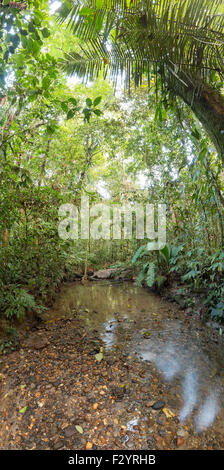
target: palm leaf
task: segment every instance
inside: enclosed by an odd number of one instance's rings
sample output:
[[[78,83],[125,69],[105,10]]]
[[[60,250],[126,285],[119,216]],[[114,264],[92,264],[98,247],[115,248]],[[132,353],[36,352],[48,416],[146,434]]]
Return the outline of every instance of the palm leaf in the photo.
[[[185,83],[185,76],[188,80],[193,75],[209,81],[212,73],[217,73],[222,79],[224,72],[223,56],[224,50],[224,16],[221,8],[222,0],[188,0],[184,2],[180,0],[95,0],[84,1],[74,0],[66,6],[62,5],[61,20],[66,22],[76,36],[80,37],[80,53],[72,52],[66,55],[62,63],[63,67],[70,73],[75,73],[87,78],[97,76],[102,69],[106,75],[109,69],[114,82],[121,75],[125,76],[126,83],[130,84],[130,79],[134,78],[136,85],[140,82],[144,74],[150,75],[153,69],[155,74],[169,74]]]

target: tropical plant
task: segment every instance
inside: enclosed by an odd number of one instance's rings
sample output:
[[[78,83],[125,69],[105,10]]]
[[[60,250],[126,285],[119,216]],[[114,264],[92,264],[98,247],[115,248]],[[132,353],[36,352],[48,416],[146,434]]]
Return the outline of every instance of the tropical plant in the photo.
[[[81,2],[77,0],[66,0],[59,11],[60,16],[80,39],[80,50],[71,51],[65,55],[63,63],[64,67],[68,72],[91,78],[103,70],[105,75],[110,68],[112,77],[116,81],[121,73],[124,77],[126,82],[130,88],[130,78],[134,78],[136,84],[140,84],[145,73],[148,77],[149,85],[152,77],[155,77],[157,89],[161,87],[163,95],[163,104],[167,103],[169,93],[178,96],[190,107],[201,122],[211,138],[224,164],[224,134],[223,130],[224,110],[224,98],[220,91],[224,70],[222,58],[223,54],[224,26],[223,5],[221,0],[188,0],[184,2],[180,0],[133,0],[129,1],[117,0],[102,0]]]
[[[149,287],[157,286],[160,289],[165,283],[169,283],[170,275],[172,270],[171,265],[175,265],[177,261],[177,255],[181,250],[183,246],[174,246],[170,249],[169,245],[165,245],[162,249],[157,252],[156,255],[149,250],[148,244],[139,247],[132,259],[132,263],[140,268],[137,281],[140,286],[144,282]]]

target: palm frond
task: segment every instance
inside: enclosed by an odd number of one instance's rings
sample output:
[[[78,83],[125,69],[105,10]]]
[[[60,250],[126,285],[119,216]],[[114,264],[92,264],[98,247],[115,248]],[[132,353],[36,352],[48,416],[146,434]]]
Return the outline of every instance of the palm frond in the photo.
[[[133,76],[137,85],[141,80],[143,74],[149,74],[153,67],[155,73],[160,72],[165,67],[166,71],[183,82],[185,74],[189,78],[192,74],[209,81],[212,73],[217,73],[222,79],[224,74],[224,65],[223,61],[224,49],[224,12],[221,8],[223,2],[219,0],[175,0],[74,0],[69,3],[70,7],[62,7],[61,20],[66,22],[76,36],[80,37],[80,54],[73,52],[66,54],[63,65],[68,72],[92,78],[98,74],[101,69],[106,74],[109,69],[115,82],[119,74],[123,74],[127,84]]]

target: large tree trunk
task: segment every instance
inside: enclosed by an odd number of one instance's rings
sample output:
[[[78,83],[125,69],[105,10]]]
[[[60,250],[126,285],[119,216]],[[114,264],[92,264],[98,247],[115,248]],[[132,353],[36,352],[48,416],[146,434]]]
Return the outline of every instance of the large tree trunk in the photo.
[[[186,79],[186,75],[183,75],[180,80],[167,78],[169,88],[177,95],[182,98],[185,103],[190,106],[190,107],[205,129],[213,143],[218,153],[221,157],[224,166],[224,98],[219,91],[198,80],[191,77]],[[185,82],[184,84],[181,80]]]

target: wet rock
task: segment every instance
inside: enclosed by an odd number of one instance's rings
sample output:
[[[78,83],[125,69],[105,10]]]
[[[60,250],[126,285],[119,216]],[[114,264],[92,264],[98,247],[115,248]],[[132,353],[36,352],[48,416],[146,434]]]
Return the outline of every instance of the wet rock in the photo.
[[[128,441],[126,445],[127,448],[130,449],[134,449],[135,445],[135,442],[133,441]]]
[[[185,437],[187,433],[186,433],[185,429],[179,429],[177,432],[177,437],[184,438]]]
[[[81,440],[77,438],[73,441],[72,442],[73,449],[78,449],[81,445]]]
[[[24,341],[24,347],[29,349],[33,349],[40,350],[46,347],[49,343],[47,339],[47,338],[35,336],[36,337],[32,336],[26,341]]]
[[[165,406],[165,402],[163,401],[158,401],[156,402],[152,405],[152,409],[155,410],[159,410],[163,408]]]
[[[76,433],[77,433],[77,431],[74,425],[72,425],[68,426],[66,429],[65,427],[64,433],[66,438],[70,438],[72,436]]]
[[[58,380],[53,383],[55,387],[59,387],[58,386],[61,382],[61,380]]]
[[[64,442],[61,440],[57,442],[54,444],[54,449],[57,450],[63,447],[64,446]]]
[[[155,443],[154,438],[149,438],[148,440],[147,438],[147,443],[148,449],[152,450],[150,449],[155,449]]]
[[[128,280],[132,279],[132,270],[127,270],[123,271],[117,275],[116,275],[114,279],[116,280],[120,280],[125,281],[123,280]]]
[[[166,421],[166,419],[165,415],[160,415],[162,416],[158,416],[158,419],[157,417],[156,422],[160,425],[165,425]]]
[[[122,399],[124,396],[126,392],[127,391],[125,386],[123,387],[116,386],[112,386],[111,389],[111,393],[114,397],[118,399]]]
[[[112,268],[108,269],[96,271],[93,275],[92,278],[99,279],[107,279],[111,278],[112,274],[114,274],[117,270],[117,268]]]

